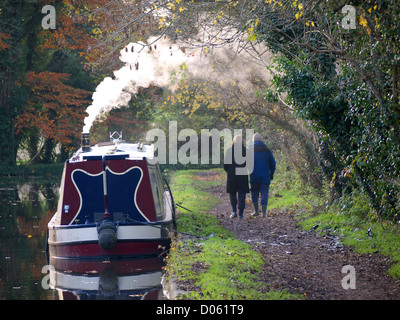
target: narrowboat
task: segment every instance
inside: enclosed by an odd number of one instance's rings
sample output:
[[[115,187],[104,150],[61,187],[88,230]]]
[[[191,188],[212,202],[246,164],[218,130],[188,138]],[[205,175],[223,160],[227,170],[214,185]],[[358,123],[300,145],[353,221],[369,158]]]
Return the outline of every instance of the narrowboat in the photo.
[[[171,192],[162,175],[154,153],[154,146],[140,143],[128,143],[122,139],[122,133],[114,132],[110,137],[110,141],[90,145],[90,137],[88,133],[82,133],[82,146],[65,164],[62,177],[57,211],[48,224],[48,252],[50,256],[62,258],[80,258],[84,257],[109,258],[159,255],[167,249],[171,240],[170,236],[175,230],[175,208]]]

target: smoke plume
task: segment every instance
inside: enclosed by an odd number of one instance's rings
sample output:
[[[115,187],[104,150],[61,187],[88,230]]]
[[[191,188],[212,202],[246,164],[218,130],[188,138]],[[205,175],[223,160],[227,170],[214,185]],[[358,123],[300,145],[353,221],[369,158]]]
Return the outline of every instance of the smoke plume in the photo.
[[[126,64],[120,69],[114,72],[114,78],[106,77],[98,86],[92,97],[93,103],[87,109],[88,116],[85,118],[83,132],[89,132],[94,121],[104,114],[115,108],[126,106],[132,97],[132,95],[137,93],[140,87],[146,88],[152,85],[163,87],[169,87],[171,84],[171,72],[180,65],[185,62],[187,58],[177,45],[172,45],[168,39],[160,39],[153,45],[147,46],[143,43],[130,43],[121,51],[120,60]],[[150,38],[148,43],[151,43],[156,39]]]
[[[256,58],[254,50],[250,53],[237,43],[233,43],[219,48],[201,48],[190,50],[185,48],[183,44],[174,43],[166,37],[159,38],[153,37],[147,41],[150,45],[143,43],[129,43],[120,53],[120,60],[126,64],[120,69],[114,72],[114,78],[106,77],[98,86],[92,97],[93,103],[86,110],[88,116],[85,118],[83,132],[89,132],[94,121],[99,119],[102,115],[115,108],[127,106],[132,96],[137,93],[140,87],[146,88],[151,85],[173,89],[173,78],[171,73],[179,68],[184,63],[188,66],[187,73],[188,78],[212,81],[222,87],[234,84],[249,95],[253,86],[252,82],[255,77],[268,83],[270,75],[263,64],[270,56],[268,52],[264,51],[264,57],[258,55]]]

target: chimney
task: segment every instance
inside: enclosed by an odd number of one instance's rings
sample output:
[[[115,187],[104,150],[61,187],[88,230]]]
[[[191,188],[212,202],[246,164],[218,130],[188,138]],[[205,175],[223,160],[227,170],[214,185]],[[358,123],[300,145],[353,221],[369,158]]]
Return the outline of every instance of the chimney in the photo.
[[[82,153],[83,152],[89,152],[91,150],[90,145],[90,133],[82,133],[81,138]]]

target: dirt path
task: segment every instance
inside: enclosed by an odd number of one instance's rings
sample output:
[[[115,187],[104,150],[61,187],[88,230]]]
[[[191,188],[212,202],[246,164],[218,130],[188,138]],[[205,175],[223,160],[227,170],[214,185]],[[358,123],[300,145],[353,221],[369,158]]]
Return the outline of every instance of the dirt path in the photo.
[[[237,238],[252,245],[254,249],[261,253],[267,262],[261,275],[261,280],[273,289],[283,289],[289,292],[304,295],[306,299],[331,300],[355,300],[359,299],[372,300],[400,299],[400,282],[392,279],[387,273],[391,263],[390,259],[377,254],[368,255],[355,253],[351,248],[341,246],[335,236],[320,237],[313,231],[307,232],[300,229],[291,213],[287,211],[269,210],[266,218],[256,217],[249,217],[253,207],[247,203],[243,220],[229,218],[231,211],[229,199],[224,186],[210,189],[211,194],[219,195],[222,202],[208,213],[217,216],[225,228],[234,233]],[[346,274],[342,274],[342,267],[349,264],[355,268],[356,276],[356,289],[343,290],[342,281]]]

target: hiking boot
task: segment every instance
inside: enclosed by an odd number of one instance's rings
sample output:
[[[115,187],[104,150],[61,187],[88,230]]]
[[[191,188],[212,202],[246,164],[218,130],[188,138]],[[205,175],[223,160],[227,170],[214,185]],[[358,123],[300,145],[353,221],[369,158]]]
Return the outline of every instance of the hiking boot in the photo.
[[[258,203],[253,203],[253,204],[255,211],[252,213],[251,214],[252,217],[255,217],[259,215],[259,208]]]
[[[262,213],[263,217],[266,217],[267,205],[263,204],[262,205]]]
[[[230,218],[234,218],[237,217],[237,213],[236,212],[232,212],[232,215],[231,213]]]
[[[239,211],[239,219],[242,220],[243,218],[243,211]]]

